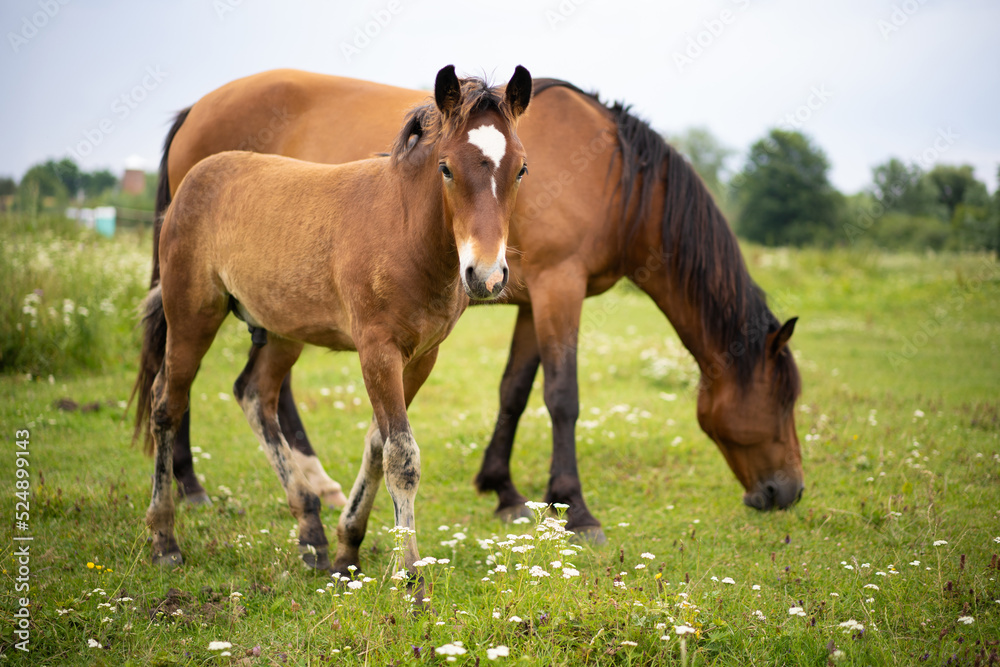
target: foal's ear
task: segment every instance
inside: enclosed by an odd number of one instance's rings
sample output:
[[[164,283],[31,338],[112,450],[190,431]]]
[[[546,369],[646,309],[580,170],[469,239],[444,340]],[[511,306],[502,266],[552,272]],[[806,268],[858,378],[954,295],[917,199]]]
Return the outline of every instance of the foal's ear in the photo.
[[[440,70],[437,75],[435,85],[435,98],[437,106],[443,115],[447,115],[459,106],[461,99],[461,90],[460,83],[455,73],[455,69],[454,65],[448,65]]]
[[[505,99],[512,112],[514,118],[520,116],[526,109],[530,100],[532,92],[532,79],[529,71],[518,64],[513,75],[506,87]]]
[[[798,317],[793,317],[784,323],[778,331],[772,334],[773,338],[770,343],[770,347],[772,355],[777,355],[787,344],[794,331]]]

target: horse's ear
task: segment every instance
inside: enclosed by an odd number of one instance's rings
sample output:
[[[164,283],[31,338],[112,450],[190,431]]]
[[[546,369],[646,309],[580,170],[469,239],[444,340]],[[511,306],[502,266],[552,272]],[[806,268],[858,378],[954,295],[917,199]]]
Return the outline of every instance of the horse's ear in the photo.
[[[505,96],[506,102],[515,118],[521,115],[526,109],[530,100],[532,92],[532,79],[528,70],[519,65],[515,69],[514,74],[507,85]]]
[[[443,115],[447,115],[457,108],[461,101],[461,90],[460,83],[456,75],[454,65],[448,65],[440,70],[437,75],[435,85],[435,98],[437,106]]]
[[[771,355],[777,355],[787,344],[794,331],[798,317],[793,317],[784,323],[776,333],[772,334],[773,337],[770,343]]]

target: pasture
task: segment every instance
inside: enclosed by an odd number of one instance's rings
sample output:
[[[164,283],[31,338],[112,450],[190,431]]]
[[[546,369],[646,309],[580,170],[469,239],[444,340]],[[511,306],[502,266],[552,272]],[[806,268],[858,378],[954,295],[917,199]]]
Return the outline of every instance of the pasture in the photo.
[[[0,660],[9,664],[58,665],[341,665],[496,664],[553,665],[994,664],[1000,647],[1000,264],[986,255],[916,256],[842,250],[743,249],[750,269],[779,317],[801,317],[791,344],[802,374],[803,394],[795,410],[807,485],[802,501],[786,512],[759,513],[741,505],[742,489],[695,419],[698,370],[653,302],[624,283],[585,305],[579,350],[581,413],[576,432],[584,495],[610,540],[602,548],[575,545],[544,524],[501,525],[493,519],[494,498],[474,495],[472,480],[491,433],[515,309],[480,306],[464,314],[409,413],[424,466],[416,504],[418,533],[429,587],[429,612],[414,615],[394,575],[391,501],[381,488],[362,550],[362,571],[348,585],[317,574],[301,565],[285,496],[230,391],[250,345],[245,326],[230,317],[205,360],[192,392],[192,441],[213,507],[178,506],[176,532],[186,564],[168,573],[152,566],[143,515],[150,498],[152,460],[129,446],[130,424],[121,407],[132,386],[138,349],[132,310],[148,283],[149,236],[101,240],[86,234],[44,235],[11,229],[3,248],[4,315],[31,329],[22,301],[40,280],[34,328],[66,329],[35,353],[38,360],[80,357],[71,370],[57,363],[30,379],[23,373],[0,377],[0,417],[5,435],[0,490],[5,502]],[[309,349],[293,372],[296,399],[325,468],[348,489],[358,470],[370,410],[356,356]],[[513,474],[523,493],[541,500],[547,480],[551,434],[539,377],[515,443]],[[14,648],[18,534],[30,541],[30,654]],[[15,528],[15,430],[30,431],[30,518],[27,532]],[[337,513],[324,508],[322,519],[333,540]],[[65,410],[67,398],[89,410]]]

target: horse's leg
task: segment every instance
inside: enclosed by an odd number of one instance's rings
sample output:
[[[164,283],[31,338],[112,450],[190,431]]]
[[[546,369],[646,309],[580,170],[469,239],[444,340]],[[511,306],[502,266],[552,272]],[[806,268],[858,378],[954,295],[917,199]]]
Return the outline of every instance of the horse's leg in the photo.
[[[600,523],[590,512],[584,500],[577,465],[575,445],[575,427],[579,412],[576,350],[582,306],[586,291],[585,273],[570,267],[560,267],[537,276],[530,286],[535,323],[545,380],[544,396],[553,424],[553,453],[545,502],[567,504],[567,529],[596,544],[607,542]]]
[[[185,412],[175,437],[173,451],[173,472],[180,495],[190,504],[211,506],[211,500],[195,474],[190,442],[190,394],[188,400],[188,408]]]
[[[328,543],[320,519],[321,502],[308,483],[302,471],[295,463],[278,421],[277,410],[281,383],[301,353],[303,344],[271,336],[266,345],[251,350],[247,364],[234,385],[234,393],[243,410],[252,429],[260,441],[285,491],[291,513],[298,520],[300,553],[306,565],[315,569],[329,570]]]
[[[508,362],[500,386],[500,410],[493,435],[483,457],[481,468],[474,481],[480,492],[496,491],[499,503],[495,515],[506,522],[522,516],[532,517],[532,513],[524,504],[526,499],[516,488],[511,478],[509,465],[517,426],[527,404],[540,361],[539,347],[530,306],[521,306],[518,312]]]
[[[373,422],[368,431],[362,465],[338,525],[338,547],[333,571],[347,574],[349,565],[359,566],[359,547],[365,535],[368,518],[378,485],[383,473],[394,506],[395,526],[415,530],[414,500],[420,475],[419,449],[412,435],[406,413],[406,408],[428,376],[436,360],[437,347],[403,368],[399,351],[386,345],[374,350],[359,350],[364,378],[374,409]],[[415,573],[414,562],[419,559],[415,534],[405,537],[403,565],[410,573]]]
[[[155,467],[151,502],[146,514],[146,520],[152,535],[152,562],[156,564],[170,567],[182,564],[183,559],[174,535],[174,503],[171,489],[174,444],[188,405],[189,392],[202,358],[209,348],[226,314],[224,309],[217,316],[204,319],[196,317],[182,319],[185,323],[183,331],[173,328],[168,329],[164,364],[154,380],[152,395],[151,429],[155,446]]]
[[[347,501],[340,484],[328,476],[311,445],[297,410],[291,388],[291,372],[283,380],[279,394],[278,409],[278,417],[282,432],[291,449],[292,458],[303,472],[309,484],[326,505],[336,508],[344,507]]]

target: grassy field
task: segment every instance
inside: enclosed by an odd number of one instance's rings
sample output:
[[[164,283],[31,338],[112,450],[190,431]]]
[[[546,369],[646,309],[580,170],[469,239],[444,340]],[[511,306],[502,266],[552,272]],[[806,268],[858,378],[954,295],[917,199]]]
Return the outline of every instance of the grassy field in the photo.
[[[416,516],[421,554],[447,560],[427,565],[432,612],[413,616],[393,578],[392,505],[383,489],[376,503],[356,583],[345,587],[300,566],[283,492],[230,393],[250,340],[244,328],[230,320],[204,363],[192,395],[197,466],[216,502],[209,510],[179,506],[176,532],[187,563],[172,573],[150,567],[143,516],[149,497],[152,462],[129,445],[129,427],[120,407],[132,386],[136,348],[128,345],[128,322],[127,308],[105,309],[111,322],[96,329],[89,369],[0,376],[0,419],[3,435],[0,494],[6,501],[2,555],[0,663],[44,665],[385,665],[514,663],[528,665],[767,665],[996,664],[1000,644],[1000,266],[988,256],[922,256],[745,248],[748,263],[780,317],[801,316],[792,342],[805,386],[796,414],[808,487],[801,503],[790,511],[760,514],[741,505],[741,488],[695,420],[696,368],[659,311],[638,291],[623,286],[587,303],[585,315],[614,307],[615,316],[599,330],[585,323],[581,336],[579,458],[588,504],[604,525],[610,543],[604,548],[577,548],[544,524],[500,525],[492,518],[494,499],[476,495],[471,484],[492,427],[515,310],[488,306],[468,312],[443,349],[437,368],[412,407],[411,418],[424,463]],[[327,470],[348,487],[357,473],[369,407],[355,356],[309,350],[295,369],[295,387],[304,418]],[[59,290],[74,291],[76,301],[134,298],[143,291],[148,240],[99,241],[84,235],[71,271],[56,263],[32,278],[7,260],[6,300],[20,305],[36,279],[47,281],[37,309],[46,327],[46,300],[63,304]],[[551,435],[539,379],[515,448],[514,475],[523,493],[540,500],[546,484]],[[15,535],[30,541],[30,654],[15,649],[19,597]],[[15,529],[16,430],[29,430],[30,514],[27,531]],[[126,285],[114,295],[97,294],[109,269]],[[85,267],[88,258],[122,257],[119,268]],[[334,540],[337,512],[323,511],[329,537]],[[93,409],[65,411],[56,405],[63,398]],[[27,327],[30,314],[13,308],[10,316]]]

